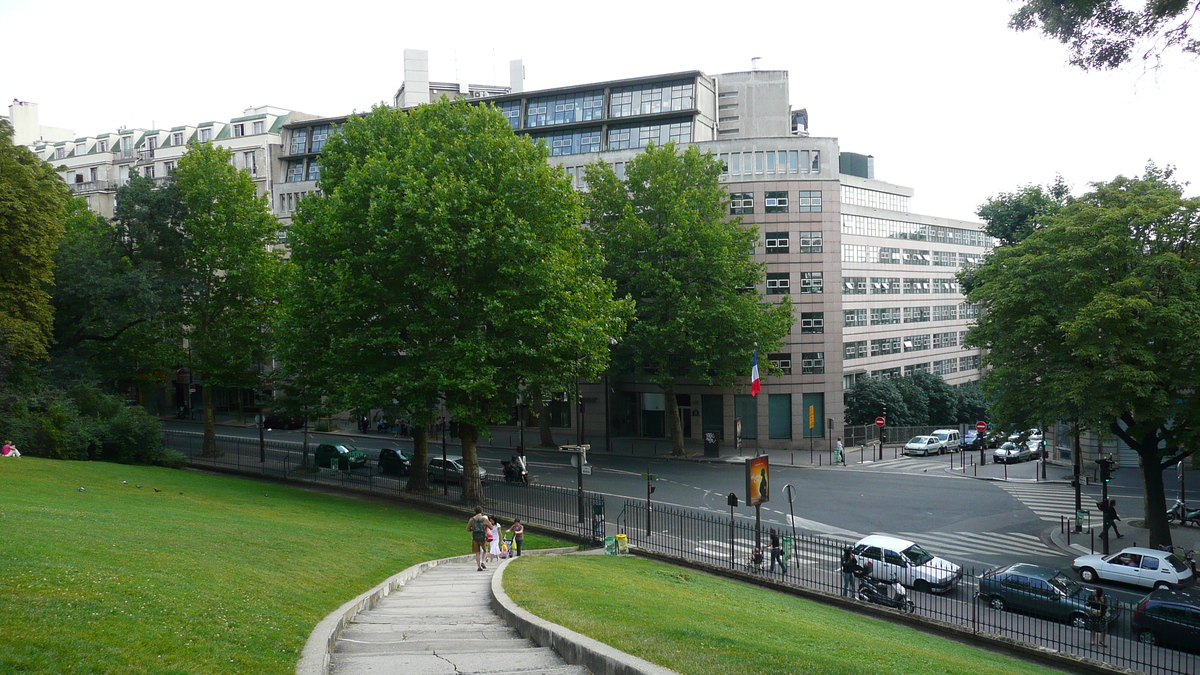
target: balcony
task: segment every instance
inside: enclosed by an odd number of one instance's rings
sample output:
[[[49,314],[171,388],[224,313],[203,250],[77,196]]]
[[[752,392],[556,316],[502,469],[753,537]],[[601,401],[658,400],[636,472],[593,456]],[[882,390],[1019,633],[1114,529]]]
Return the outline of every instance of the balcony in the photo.
[[[104,192],[115,191],[117,187],[116,181],[101,180],[82,182],[68,183],[68,186],[74,194],[84,194],[98,192]]]

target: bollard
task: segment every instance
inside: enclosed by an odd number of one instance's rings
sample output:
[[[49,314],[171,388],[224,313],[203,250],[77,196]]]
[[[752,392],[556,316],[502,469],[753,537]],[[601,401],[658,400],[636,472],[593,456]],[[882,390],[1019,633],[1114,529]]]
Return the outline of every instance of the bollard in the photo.
[[[973,473],[976,477],[978,474],[978,465],[973,463]]]
[[[818,457],[818,465],[819,467],[823,465],[823,459],[822,457]]]
[[[1007,460],[1004,464],[1004,481],[1008,481],[1007,471],[1008,465],[1008,464]]]
[[[1089,546],[1091,554],[1094,554],[1094,550],[1095,536],[1094,530],[1089,530],[1090,538],[1090,542]]]

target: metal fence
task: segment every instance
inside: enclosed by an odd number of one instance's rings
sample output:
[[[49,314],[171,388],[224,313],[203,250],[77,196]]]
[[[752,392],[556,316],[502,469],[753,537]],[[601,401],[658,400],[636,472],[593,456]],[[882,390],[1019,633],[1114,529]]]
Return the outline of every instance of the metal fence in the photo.
[[[884,428],[885,442],[889,444],[904,444],[913,437],[920,435],[930,435],[934,431],[940,429],[954,429],[959,431],[961,436],[965,436],[967,430],[974,429],[974,424],[950,424],[937,426],[889,426]],[[855,447],[878,443],[880,436],[880,428],[873,425],[851,426],[845,427],[843,443],[847,447]]]
[[[840,567],[841,551],[854,542],[805,534],[788,528],[777,531],[784,540],[784,556],[787,572],[779,568],[772,572],[768,530],[757,530],[753,521],[704,512],[647,503],[642,500],[625,500],[616,522],[618,531],[626,533],[630,545],[669,556],[754,575],[763,575],[783,584],[820,590],[833,594],[845,594]],[[982,570],[965,570],[958,584],[943,594],[909,591],[916,615],[955,625],[973,633],[1005,637],[1031,645],[1156,675],[1189,675],[1200,672],[1200,658],[1191,654],[1139,642],[1130,625],[1135,606],[1111,601],[1119,614],[1108,630],[1107,647],[1092,646],[1088,629],[1081,626],[1087,617],[1077,614],[1057,621],[994,607],[987,597],[977,597]],[[759,543],[763,548],[761,563],[755,562],[753,552]]]
[[[430,476],[430,490],[418,493],[405,491],[407,479],[380,474],[371,466],[349,471],[321,468],[316,470],[303,468],[303,443],[289,441],[265,440],[262,444],[254,439],[217,435],[216,456],[202,456],[203,433],[194,432],[165,431],[167,445],[187,456],[189,465],[286,479],[293,481],[352,489],[433,505],[462,508],[462,486],[457,483],[438,483],[436,474]],[[558,487],[512,483],[490,477],[483,481],[485,507],[489,514],[505,520],[519,519],[524,523],[546,528],[580,540],[597,542],[604,537],[604,496],[598,493]],[[309,466],[313,463],[310,449]]]

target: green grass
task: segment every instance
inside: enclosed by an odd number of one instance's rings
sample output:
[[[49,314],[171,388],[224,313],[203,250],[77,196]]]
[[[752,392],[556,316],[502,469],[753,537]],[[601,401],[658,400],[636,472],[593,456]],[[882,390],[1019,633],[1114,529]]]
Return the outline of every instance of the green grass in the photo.
[[[787,673],[920,675],[937,674],[1005,675],[1059,672],[887,622],[862,616],[778,592],[633,557],[583,556],[539,556],[519,559],[507,567],[503,585],[512,598],[528,611],[639,657],[687,675],[709,675]]]
[[[448,518],[355,499],[312,493],[284,486],[176,470],[109,464],[26,459],[0,461],[0,673],[155,673],[293,673],[302,646],[318,621],[338,606],[404,568],[421,561],[470,553],[464,518]],[[558,545],[553,540],[528,534],[525,545],[531,548]]]

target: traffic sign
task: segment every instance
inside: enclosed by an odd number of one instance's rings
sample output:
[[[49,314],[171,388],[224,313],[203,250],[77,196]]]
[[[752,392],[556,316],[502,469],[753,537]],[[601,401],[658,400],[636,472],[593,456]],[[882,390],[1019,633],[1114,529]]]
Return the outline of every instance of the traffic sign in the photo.
[[[981,433],[985,432],[987,429],[987,423],[984,421],[978,421],[975,426],[976,430]]]
[[[875,419],[875,425],[879,427],[884,427],[885,425],[885,418],[881,416]]]

